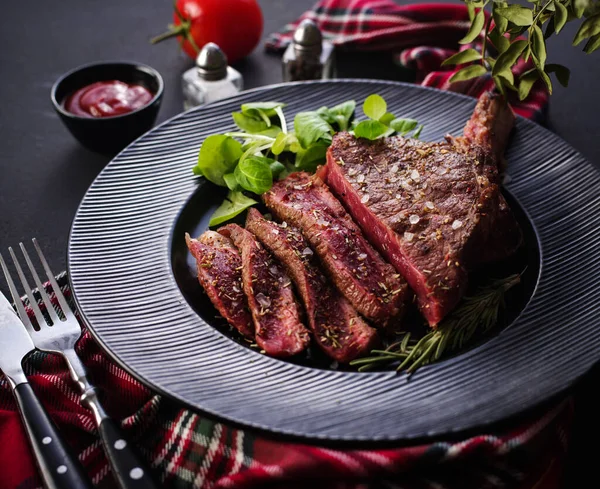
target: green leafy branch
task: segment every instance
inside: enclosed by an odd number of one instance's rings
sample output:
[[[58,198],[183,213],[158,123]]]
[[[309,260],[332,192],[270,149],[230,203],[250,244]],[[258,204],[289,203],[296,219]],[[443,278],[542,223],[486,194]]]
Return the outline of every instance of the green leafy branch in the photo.
[[[504,304],[505,293],[520,282],[520,275],[516,274],[502,279],[493,281],[489,284],[479,288],[474,295],[465,297],[458,308],[442,321],[435,330],[429,332],[419,339],[414,339],[411,332],[403,333],[402,338],[384,350],[372,350],[372,356],[351,361],[350,365],[357,366],[359,371],[365,371],[397,364],[396,370],[412,373],[421,366],[435,362],[448,353],[461,349],[476,337],[487,332],[497,324],[499,313]]]
[[[541,79],[552,94],[552,82],[549,75],[553,74],[561,85],[568,86],[570,70],[563,65],[547,63],[547,53],[546,40],[554,34],[558,35],[567,23],[583,19],[573,41],[574,47],[587,40],[582,50],[588,54],[600,49],[600,0],[527,0],[533,6],[527,7],[498,0],[466,0],[471,25],[466,35],[458,43],[469,44],[481,38],[481,49],[469,48],[455,54],[444,61],[443,65],[460,65],[471,63],[458,71],[450,78],[451,82],[463,81],[478,77],[490,72],[496,87],[505,96],[509,90],[517,93],[520,100],[524,100],[529,94],[535,82]],[[511,69],[520,59],[532,60],[534,67],[524,73],[516,80]],[[490,5],[491,14],[486,16],[484,9]],[[526,32],[527,38],[521,39]]]

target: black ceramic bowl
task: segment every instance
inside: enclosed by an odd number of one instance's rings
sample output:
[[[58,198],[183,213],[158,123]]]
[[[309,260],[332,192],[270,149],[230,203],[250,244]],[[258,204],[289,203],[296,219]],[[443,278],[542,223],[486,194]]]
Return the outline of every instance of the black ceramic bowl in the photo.
[[[54,107],[63,122],[76,139],[83,145],[92,151],[108,154],[115,154],[151,128],[155,122],[162,99],[164,84],[162,78],[158,72],[149,66],[138,63],[124,62],[100,62],[79,67],[67,73],[57,80],[51,90],[51,99]],[[64,102],[67,97],[79,89],[96,82],[109,80],[117,80],[130,84],[138,84],[144,86],[154,95],[150,102],[142,107],[126,114],[100,118],[79,116],[68,112],[64,107]]]

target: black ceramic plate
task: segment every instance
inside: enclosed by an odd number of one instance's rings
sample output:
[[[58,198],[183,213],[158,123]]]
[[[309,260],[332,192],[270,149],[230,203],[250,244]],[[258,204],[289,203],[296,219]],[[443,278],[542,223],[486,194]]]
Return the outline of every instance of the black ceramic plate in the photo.
[[[558,137],[538,125],[520,118],[507,154],[510,182],[506,185],[507,195],[526,232],[526,246],[517,260],[529,265],[523,286],[508,299],[507,326],[495,336],[464,353],[419,370],[410,380],[393,372],[362,373],[336,370],[306,361],[295,363],[269,358],[233,340],[231,333],[214,319],[215,312],[195,282],[193,264],[185,250],[184,233],[200,234],[224,193],[191,173],[201,141],[208,135],[233,129],[230,113],[243,102],[274,100],[285,102],[289,121],[296,112],[353,99],[362,102],[370,93],[382,94],[395,114],[415,118],[426,125],[421,139],[437,141],[447,133],[460,134],[474,106],[475,99],[412,85],[369,81],[337,81],[266,87],[177,116],[136,141],[113,160],[92,184],[75,217],[69,244],[69,268],[75,296],[93,334],[115,360],[148,385],[205,412],[233,422],[278,433],[332,441],[401,441],[471,429],[515,415],[565,390],[600,357],[599,299],[600,255],[600,177],[590,163]]]

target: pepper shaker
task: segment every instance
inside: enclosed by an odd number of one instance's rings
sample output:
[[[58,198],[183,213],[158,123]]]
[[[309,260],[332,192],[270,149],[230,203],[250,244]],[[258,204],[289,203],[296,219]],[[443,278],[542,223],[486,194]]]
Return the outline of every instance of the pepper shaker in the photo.
[[[283,56],[283,81],[290,81],[326,79],[335,78],[335,68],[334,47],[332,43],[323,40],[322,34],[315,22],[309,19],[304,19],[295,30],[292,41],[286,50]]]
[[[204,104],[236,94],[243,89],[243,79],[241,74],[236,70],[228,65],[225,53],[214,43],[207,43],[201,50],[196,59],[196,66],[186,71],[182,76],[182,87],[184,99],[184,109],[187,110],[192,107]]]

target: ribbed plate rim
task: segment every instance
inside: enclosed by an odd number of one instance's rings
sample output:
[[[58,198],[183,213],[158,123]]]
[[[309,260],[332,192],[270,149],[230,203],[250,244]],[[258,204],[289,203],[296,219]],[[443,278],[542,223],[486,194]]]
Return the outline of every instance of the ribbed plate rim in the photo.
[[[404,441],[445,435],[472,429],[505,419],[526,409],[530,409],[565,390],[578,378],[591,368],[598,359],[598,354],[582,368],[567,382],[553,388],[546,389],[545,394],[530,402],[525,406],[514,406],[510,409],[504,409],[502,414],[491,415],[484,422],[470,423],[466,422],[452,427],[436,428],[434,424],[426,429],[423,426],[390,434],[370,435],[362,436],[355,433],[349,436],[345,435],[344,429],[323,435],[310,430],[289,428],[254,422],[246,417],[210,408],[197,402],[191,402],[185,395],[151,379],[142,370],[148,367],[143,361],[135,367],[122,359],[117,348],[110,346],[111,337],[103,330],[104,326],[89,320],[87,296],[82,302],[78,292],[80,287],[78,271],[73,268],[74,254],[78,246],[74,239],[78,225],[90,218],[84,212],[85,202],[91,194],[102,187],[101,180],[114,170],[114,165],[131,154],[135,154],[136,147],[151,139],[160,130],[171,125],[192,112],[197,114],[204,110],[218,109],[230,103],[230,98],[202,108],[177,115],[148,132],[122,151],[98,176],[82,200],[74,219],[69,238],[68,259],[72,289],[84,317],[89,324],[91,333],[109,355],[130,373],[147,385],[160,392],[175,398],[192,407],[224,420],[277,434],[297,437],[307,440],[338,441],[343,442]],[[370,86],[397,87],[418,93],[438,93],[442,100],[461,99],[472,106],[475,100],[465,95],[443,92],[436,89],[397,82],[363,79],[319,82],[302,82],[290,84],[281,84],[258,88],[244,92],[232,100],[246,99],[258,93],[264,93],[285,87],[290,90],[300,86],[334,85],[359,86],[365,84]],[[565,142],[549,131],[531,122],[519,117],[519,124],[536,132],[540,131],[555,144],[571,153],[571,158],[580,159],[583,165],[591,166],[585,159]],[[171,272],[164,280],[173,286],[174,280]],[[174,216],[180,212],[184,202],[188,200],[191,194],[181,200],[181,206]],[[545,272],[546,264],[543,260],[541,269]],[[386,381],[404,381],[387,378]],[[524,206],[524,210],[529,214],[529,209]],[[472,358],[473,353],[469,353],[467,357]],[[597,179],[597,172],[592,175]],[[540,232],[535,225],[536,233]],[[544,257],[543,245],[541,252]],[[596,209],[600,206],[594,203]],[[170,247],[172,235],[169,239]]]

